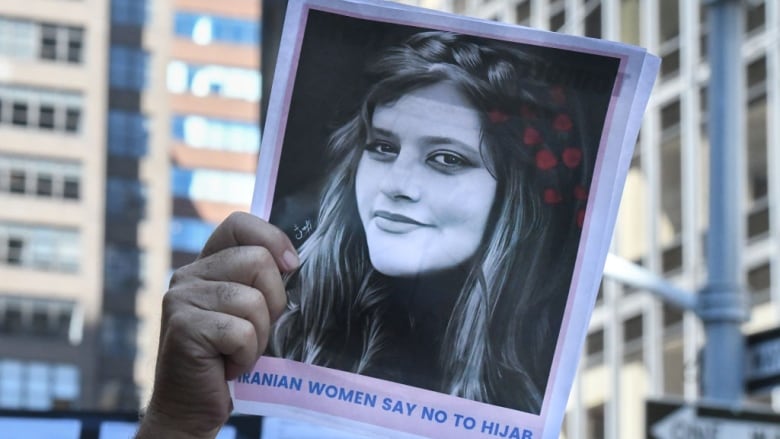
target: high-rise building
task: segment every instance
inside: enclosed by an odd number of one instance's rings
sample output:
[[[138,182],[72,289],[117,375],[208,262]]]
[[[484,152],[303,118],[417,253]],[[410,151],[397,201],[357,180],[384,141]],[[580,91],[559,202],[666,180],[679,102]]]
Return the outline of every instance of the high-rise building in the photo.
[[[694,292],[705,285],[707,265],[705,252],[709,196],[708,183],[707,86],[709,74],[707,2],[667,0],[439,0],[426,5],[458,13],[555,31],[625,42],[642,46],[662,58],[661,71],[648,107],[626,185],[613,244],[613,252],[662,275],[681,287]],[[645,292],[605,280],[594,312],[579,373],[570,398],[563,436],[570,438],[644,438],[644,404],[647,399],[666,397],[697,400],[702,365],[698,356],[705,339],[697,317],[683,313]],[[743,69],[745,80],[741,103],[733,108],[733,117],[744,122],[743,159],[740,205],[734,206],[741,214],[743,226],[740,270],[751,317],[742,328],[745,334],[777,326],[780,321],[780,283],[776,282],[780,265],[780,178],[780,69],[780,4],[776,1],[749,0],[740,2],[744,10],[744,33],[741,59],[734,60]],[[752,402],[780,407],[780,391],[748,396]]]
[[[169,147],[171,168],[172,210],[170,223],[171,267],[176,268],[193,260],[216,224],[234,210],[246,210],[251,200],[260,135],[259,125],[260,69],[259,30],[260,2],[253,0],[235,0],[219,2],[204,0],[175,0],[173,4],[174,33],[167,65],[166,81],[170,105]]]
[[[0,408],[42,409],[65,408],[135,410],[149,398],[156,356],[161,300],[172,270],[193,260],[215,225],[233,210],[247,210],[250,201],[259,142],[260,0],[32,0],[0,3]]]
[[[103,305],[102,288],[102,270],[104,225],[100,218],[104,207],[107,70],[107,2],[95,0],[53,2],[33,0],[0,2],[0,407],[40,409],[95,406],[99,388],[97,381],[100,318]]]
[[[171,271],[194,260],[214,227],[232,211],[249,209],[260,137],[259,132],[259,34],[260,1],[254,0],[233,0],[216,2],[205,0],[181,0],[161,1],[113,0],[109,79],[109,108],[105,264],[106,274],[103,325],[104,345],[103,374],[107,407],[131,409],[149,399],[156,355],[161,301]]]

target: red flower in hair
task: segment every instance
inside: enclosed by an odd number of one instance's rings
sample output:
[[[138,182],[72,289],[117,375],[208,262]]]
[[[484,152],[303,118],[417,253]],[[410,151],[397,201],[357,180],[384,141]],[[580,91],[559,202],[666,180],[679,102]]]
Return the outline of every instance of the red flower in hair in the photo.
[[[488,114],[489,119],[491,123],[502,123],[509,119],[509,116],[505,113],[498,110],[491,110]]]
[[[585,217],[585,209],[579,209],[577,212],[577,224],[579,228],[582,228],[584,223]]]
[[[564,90],[562,86],[554,86],[550,88],[550,94],[552,99],[557,105],[561,105],[565,104],[566,100],[566,96]]]
[[[542,149],[537,152],[535,157],[537,169],[538,168],[545,171],[554,168],[558,163],[556,156],[550,151],[546,149]]]
[[[566,147],[562,153],[562,158],[565,165],[569,168],[573,168],[577,167],[581,163],[582,157],[582,150],[578,148],[572,147]]]
[[[555,189],[549,188],[544,190],[543,199],[546,204],[555,204],[560,203],[562,200],[561,194]]]
[[[574,195],[575,199],[582,201],[587,199],[588,195],[588,193],[586,189],[581,185],[577,185],[574,189]]]
[[[567,132],[572,129],[573,125],[572,121],[568,114],[562,113],[555,118],[553,123],[553,127],[556,131],[563,132]]]
[[[535,128],[531,127],[526,127],[525,131],[524,129],[523,141],[526,145],[531,146],[539,144],[542,140],[541,135]]]

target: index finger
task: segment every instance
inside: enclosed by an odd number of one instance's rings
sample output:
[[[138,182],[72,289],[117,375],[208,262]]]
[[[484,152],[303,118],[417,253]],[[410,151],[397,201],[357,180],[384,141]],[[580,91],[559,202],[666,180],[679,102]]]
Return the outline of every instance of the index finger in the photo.
[[[285,234],[276,227],[251,214],[240,212],[234,212],[216,228],[204,246],[198,258],[204,258],[227,248],[239,246],[260,246],[266,248],[274,258],[279,266],[287,272],[296,269],[300,263],[296,250]]]

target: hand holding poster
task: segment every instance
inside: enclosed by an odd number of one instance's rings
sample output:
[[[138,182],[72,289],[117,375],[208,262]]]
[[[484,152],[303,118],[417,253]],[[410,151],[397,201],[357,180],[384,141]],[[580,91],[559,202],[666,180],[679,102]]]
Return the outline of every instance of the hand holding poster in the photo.
[[[288,9],[257,174],[253,212],[281,227],[299,249],[302,266],[286,279],[289,307],[273,328],[268,355],[231,385],[238,411],[325,420],[384,435],[534,438],[556,438],[600,277],[631,152],[658,64],[656,57],[629,46],[458,17],[394,4],[358,1],[297,0]]]

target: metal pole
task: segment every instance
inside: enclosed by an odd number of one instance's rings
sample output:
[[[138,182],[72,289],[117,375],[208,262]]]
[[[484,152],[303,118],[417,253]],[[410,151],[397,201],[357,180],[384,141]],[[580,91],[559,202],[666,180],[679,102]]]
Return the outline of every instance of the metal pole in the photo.
[[[686,311],[696,311],[697,300],[695,295],[674,285],[662,277],[645,268],[635,264],[609,252],[605,265],[604,272],[604,276],[626,285],[636,288],[649,291],[656,295],[666,303]]]
[[[744,346],[741,324],[747,319],[740,284],[740,250],[742,238],[741,215],[742,162],[740,150],[743,146],[742,125],[743,103],[742,97],[743,82],[741,48],[743,23],[743,12],[740,0],[710,0],[709,5],[709,56],[711,71],[708,94],[709,98],[710,183],[709,206],[709,230],[707,242],[708,272],[708,284],[699,295],[698,313],[704,323],[706,342],[703,354],[703,398],[710,402],[729,405],[739,404],[743,396],[744,382]]]

